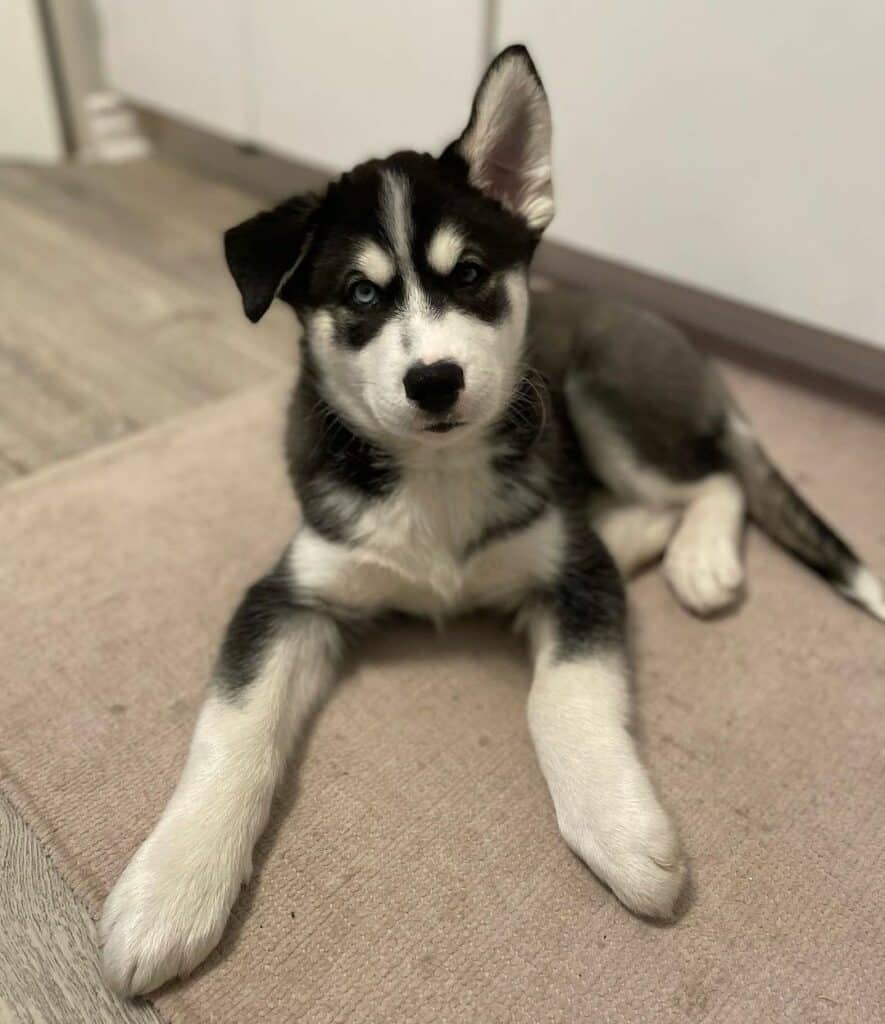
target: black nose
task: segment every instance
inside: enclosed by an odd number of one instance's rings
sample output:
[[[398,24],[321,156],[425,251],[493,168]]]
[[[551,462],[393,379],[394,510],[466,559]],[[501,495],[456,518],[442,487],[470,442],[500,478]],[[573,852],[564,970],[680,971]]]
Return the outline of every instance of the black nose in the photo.
[[[409,369],[403,379],[404,386],[407,397],[424,411],[434,413],[442,413],[450,410],[457,400],[459,392],[464,388],[464,377],[462,368],[456,363],[451,361],[439,361],[428,365],[416,364]]]

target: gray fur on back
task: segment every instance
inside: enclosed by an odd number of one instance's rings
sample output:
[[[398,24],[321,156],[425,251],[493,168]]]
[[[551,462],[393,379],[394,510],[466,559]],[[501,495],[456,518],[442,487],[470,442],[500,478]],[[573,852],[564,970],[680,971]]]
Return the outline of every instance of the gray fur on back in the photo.
[[[602,412],[643,461],[658,468],[674,481],[693,480],[722,468],[723,461],[719,443],[730,403],[724,385],[715,370],[677,327],[652,313],[592,292],[556,288],[534,294],[530,326],[535,362],[557,391],[563,387],[567,375],[581,399]]]

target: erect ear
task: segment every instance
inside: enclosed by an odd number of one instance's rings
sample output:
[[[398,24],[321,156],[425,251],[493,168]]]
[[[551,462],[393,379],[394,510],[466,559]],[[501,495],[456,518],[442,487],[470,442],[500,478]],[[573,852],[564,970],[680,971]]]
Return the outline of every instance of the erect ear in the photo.
[[[282,287],[293,275],[306,255],[314,229],[314,218],[320,204],[319,197],[309,194],[291,198],[269,211],[263,212],[226,231],[224,235],[225,256],[231,274],[240,292],[246,317],[256,323],[264,314]]]
[[[543,85],[526,48],[515,44],[501,52],[489,67],[476,93],[469,123],[461,136],[450,148],[466,161],[469,182],[481,191],[524,219],[531,229],[540,232],[551,222],[554,212],[552,181],[552,129],[549,105]]]

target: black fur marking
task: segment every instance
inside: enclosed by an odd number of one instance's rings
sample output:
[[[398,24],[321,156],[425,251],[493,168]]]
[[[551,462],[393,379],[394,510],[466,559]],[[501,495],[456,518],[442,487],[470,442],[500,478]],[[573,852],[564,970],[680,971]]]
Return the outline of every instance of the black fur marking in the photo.
[[[520,532],[530,526],[542,516],[549,506],[545,501],[539,501],[526,508],[519,514],[510,518],[494,523],[486,528],[477,539],[468,544],[462,557],[465,561],[489,545]]]
[[[404,295],[403,281],[398,273],[381,292],[380,300],[376,305],[367,309],[355,309],[343,304],[334,310],[336,328],[335,335],[336,339],[355,349],[360,349],[370,342],[381,330],[387,321],[402,307]]]
[[[290,406],[286,438],[287,461],[291,480],[301,503],[305,521],[321,535],[334,542],[347,542],[354,522],[365,503],[381,500],[391,493],[399,479],[399,471],[391,455],[356,432],[327,402],[317,386],[316,373],[309,352],[305,351],[302,375]]]
[[[546,379],[537,373],[523,380],[516,397],[498,427],[501,437],[517,441],[513,448],[497,460],[496,467],[509,480],[520,480],[524,486],[527,467],[540,464],[545,473],[531,482],[563,514],[567,532],[567,546],[558,578],[540,595],[555,616],[557,631],[556,659],[569,661],[600,649],[626,646],[626,600],[623,580],[606,547],[587,523],[587,499],[596,481],[586,465],[562,395],[549,390]]]
[[[269,211],[260,213],[226,232],[224,236],[225,257],[230,271],[240,291],[246,316],[254,323],[260,319],[272,302],[283,279],[303,257],[310,242],[313,220],[320,206],[320,197],[311,194],[293,197]]]
[[[550,419],[550,397],[546,381],[539,374],[526,374],[520,381],[509,404],[494,429],[494,440],[498,442],[498,451],[493,462],[495,470],[503,475],[514,472],[523,464],[531,448],[541,439],[545,425]]]
[[[250,587],[242,599],[229,624],[222,647],[215,675],[226,694],[234,694],[251,683],[260,669],[262,660],[282,625],[298,612],[297,588],[290,572],[281,561],[271,572]]]
[[[499,479],[496,498],[499,505],[512,511],[502,518],[488,523],[479,536],[468,545],[463,554],[465,560],[486,546],[529,527],[549,508],[553,498],[553,488],[544,438],[544,426],[548,419],[548,396],[543,378],[533,381],[526,377],[520,381],[506,410],[491,432],[492,466]]]
[[[509,314],[510,306],[505,283],[500,277],[491,276],[475,287],[458,287],[450,279],[436,274],[428,267],[422,277],[422,285],[430,303],[431,311],[440,316],[447,308],[454,308],[488,324],[495,324],[501,322]]]
[[[547,597],[557,623],[557,661],[570,661],[602,648],[623,647],[626,642],[626,601],[623,581],[607,550],[596,534],[581,522],[577,514],[572,516],[569,525],[569,540],[561,574]]]
[[[684,412],[665,420],[660,415],[646,414],[626,402],[621,394],[613,389],[598,388],[592,397],[607,414],[632,451],[636,452],[642,463],[664,470],[670,479],[686,482],[695,482],[728,468],[721,450],[721,440],[724,428],[724,417],[720,417],[700,427],[685,422]]]
[[[827,581],[838,587],[850,587],[853,577],[861,563],[853,550],[836,532],[805,500],[772,462],[762,446],[752,438],[735,430],[730,422],[722,440],[722,451],[744,486],[750,513],[758,524],[774,539]]]

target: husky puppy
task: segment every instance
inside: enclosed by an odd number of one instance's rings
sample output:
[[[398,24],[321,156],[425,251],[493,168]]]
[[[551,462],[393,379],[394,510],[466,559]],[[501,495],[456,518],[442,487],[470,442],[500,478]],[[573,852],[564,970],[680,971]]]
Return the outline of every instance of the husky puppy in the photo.
[[[273,569],[248,589],[229,625],[180,781],[158,824],[131,860],[106,902],[101,923],[104,975],[119,993],[142,993],[197,966],[217,943],[241,886],[250,876],[253,848],[267,820],[274,788],[304,722],[331,684],[351,628],[398,610],[439,621],[472,609],[495,608],[516,615],[528,632],[534,667],[527,720],[564,840],[631,911],[657,919],[672,916],[686,873],[679,838],[644,769],[628,727],[630,690],[623,577],[659,556],[675,596],[692,612],[705,616],[734,604],[742,587],[741,532],[748,512],[769,534],[850,599],[885,620],[885,597],[878,581],[772,466],[715,371],[673,326],[647,313],[590,293],[551,291],[529,297],[528,272],[537,243],[553,216],[550,113],[543,86],[525,48],[516,45],[498,55],[478,88],[468,125],[439,157],[409,151],[361,164],[319,194],[296,197],[228,231],[226,258],[250,321],[259,320],[276,296],[293,307],[302,325],[303,369],[292,401],[287,438],[288,465],[303,510],[301,525]]]

